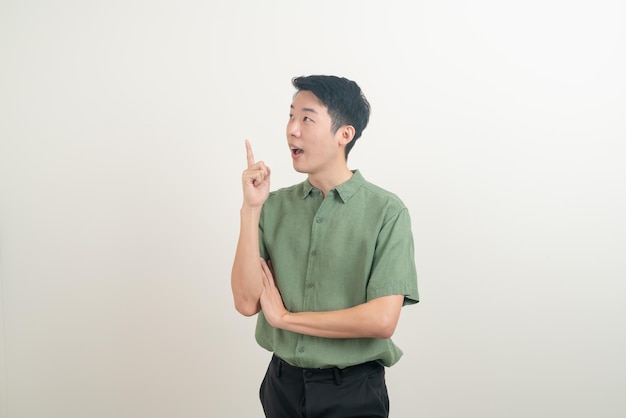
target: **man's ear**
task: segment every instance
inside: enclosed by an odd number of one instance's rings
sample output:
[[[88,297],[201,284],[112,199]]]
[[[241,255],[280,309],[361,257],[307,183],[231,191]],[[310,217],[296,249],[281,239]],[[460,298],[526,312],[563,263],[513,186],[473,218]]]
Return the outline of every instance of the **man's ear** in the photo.
[[[339,140],[341,145],[346,145],[354,138],[355,134],[355,130],[353,126],[351,125],[343,125],[339,130],[340,136]]]

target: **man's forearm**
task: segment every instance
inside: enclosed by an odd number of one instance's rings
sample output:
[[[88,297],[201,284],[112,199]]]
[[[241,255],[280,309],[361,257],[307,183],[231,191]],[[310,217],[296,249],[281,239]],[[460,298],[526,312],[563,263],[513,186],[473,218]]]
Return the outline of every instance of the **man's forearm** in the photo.
[[[328,338],[390,338],[394,332],[397,325],[404,298],[404,295],[392,295],[374,299],[366,303],[347,309],[323,312],[305,312],[295,313],[287,312],[276,321],[275,327],[302,334]]]
[[[259,313],[260,307],[259,299],[263,288],[263,275],[261,267],[259,263],[260,254],[258,240],[258,225],[260,214],[260,208],[247,208],[243,207],[240,212],[241,217],[239,238],[231,274],[231,285],[236,309],[244,315],[249,316]]]

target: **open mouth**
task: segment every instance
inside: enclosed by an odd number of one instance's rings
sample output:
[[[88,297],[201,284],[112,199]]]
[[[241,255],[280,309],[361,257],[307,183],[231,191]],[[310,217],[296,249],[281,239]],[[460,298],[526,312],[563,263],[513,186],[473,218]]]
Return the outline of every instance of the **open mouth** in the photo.
[[[291,148],[292,157],[293,156],[297,156],[302,154],[303,152],[303,150],[298,148]]]

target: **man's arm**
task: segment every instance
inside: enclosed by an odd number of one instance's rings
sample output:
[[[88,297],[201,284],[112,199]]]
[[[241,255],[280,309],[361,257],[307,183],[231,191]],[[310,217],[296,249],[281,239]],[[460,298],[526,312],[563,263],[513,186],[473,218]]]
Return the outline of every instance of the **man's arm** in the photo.
[[[235,307],[242,315],[251,316],[259,312],[261,308],[260,299],[263,288],[263,273],[262,268],[258,261],[260,256],[258,230],[261,211],[263,205],[269,194],[270,178],[270,169],[262,162],[255,162],[250,143],[246,140],[247,168],[242,174],[243,192],[243,203],[240,212],[240,231],[239,238],[231,274],[231,285]]]
[[[269,324],[274,327],[302,334],[328,338],[390,338],[393,334],[397,325],[404,299],[404,295],[393,295],[376,298],[365,303],[349,308],[340,310],[319,312],[303,312],[293,313],[286,310],[269,266],[261,259],[263,278],[263,288],[260,300],[264,315]]]

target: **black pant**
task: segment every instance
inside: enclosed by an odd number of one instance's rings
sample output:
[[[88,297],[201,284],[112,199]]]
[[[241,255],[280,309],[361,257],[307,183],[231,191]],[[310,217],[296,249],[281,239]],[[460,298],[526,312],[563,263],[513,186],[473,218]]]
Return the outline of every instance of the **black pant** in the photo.
[[[294,367],[273,355],[260,389],[260,398],[266,417],[271,418],[387,418],[389,414],[389,402],[385,380],[385,368],[377,362],[370,362],[342,369],[335,368],[323,369],[310,369]]]

